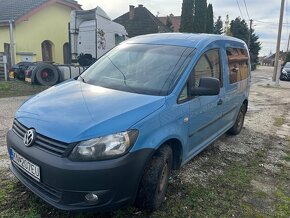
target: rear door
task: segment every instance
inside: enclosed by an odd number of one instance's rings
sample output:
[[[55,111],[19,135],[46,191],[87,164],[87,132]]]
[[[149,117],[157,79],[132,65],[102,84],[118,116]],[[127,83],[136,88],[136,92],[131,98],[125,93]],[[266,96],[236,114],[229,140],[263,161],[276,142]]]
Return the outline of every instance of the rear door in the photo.
[[[224,122],[228,127],[232,126],[236,119],[237,114],[240,108],[242,103],[246,97],[249,84],[249,80],[250,70],[248,53],[246,49],[232,46],[226,48],[226,57],[225,64],[226,62],[225,72],[226,70],[225,77],[225,96],[223,100],[224,104],[224,108],[223,117]]]

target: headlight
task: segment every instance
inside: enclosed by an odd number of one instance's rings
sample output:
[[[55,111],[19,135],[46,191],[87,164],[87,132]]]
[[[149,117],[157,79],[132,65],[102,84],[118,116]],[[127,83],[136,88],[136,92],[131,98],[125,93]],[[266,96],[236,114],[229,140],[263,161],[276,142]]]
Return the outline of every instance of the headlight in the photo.
[[[69,157],[70,160],[77,161],[92,161],[109,159],[118,157],[123,155],[128,152],[129,149],[133,146],[136,141],[138,134],[138,130],[130,130],[132,131],[123,132],[93,139],[81,142],[74,148]]]
[[[284,68],[282,71],[282,74],[287,74],[287,72]]]

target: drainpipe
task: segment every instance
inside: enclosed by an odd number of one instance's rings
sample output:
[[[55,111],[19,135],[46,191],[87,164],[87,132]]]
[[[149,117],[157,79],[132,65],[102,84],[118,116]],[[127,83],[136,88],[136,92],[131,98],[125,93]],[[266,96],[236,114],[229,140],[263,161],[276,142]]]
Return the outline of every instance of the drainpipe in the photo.
[[[11,55],[11,65],[14,66],[15,64],[15,55],[14,50],[15,52],[14,36],[14,30],[13,28],[14,20],[9,20],[9,24],[10,38]]]
[[[0,24],[3,23],[3,24],[8,23],[9,25],[10,41],[11,57],[11,64],[12,66],[15,65],[15,52],[14,54],[15,48],[14,37],[14,33],[13,24],[16,22],[13,20],[0,20]]]

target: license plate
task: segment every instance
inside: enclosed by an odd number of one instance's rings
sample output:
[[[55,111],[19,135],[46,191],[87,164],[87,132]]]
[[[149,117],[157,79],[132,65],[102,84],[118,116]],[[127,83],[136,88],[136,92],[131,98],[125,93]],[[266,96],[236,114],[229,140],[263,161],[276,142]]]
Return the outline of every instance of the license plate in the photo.
[[[39,166],[29,161],[16,152],[11,148],[10,149],[10,157],[13,162],[23,171],[34,179],[38,181],[40,181],[40,170]]]

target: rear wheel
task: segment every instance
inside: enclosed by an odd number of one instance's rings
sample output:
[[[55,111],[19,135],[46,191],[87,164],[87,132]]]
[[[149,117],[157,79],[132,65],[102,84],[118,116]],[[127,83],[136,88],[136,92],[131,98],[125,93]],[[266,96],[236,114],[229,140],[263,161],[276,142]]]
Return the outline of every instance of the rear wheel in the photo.
[[[172,161],[173,157],[172,150],[169,145],[163,145],[156,153],[152,158],[150,162],[147,166],[144,172],[142,180],[140,184],[139,191],[135,202],[136,206],[142,209],[155,210],[160,207],[161,203],[165,200],[165,194],[168,186],[168,182],[170,175],[172,167]]]
[[[234,126],[230,129],[229,129],[228,133],[232,135],[236,135],[240,133],[242,129],[244,122],[244,120],[246,112],[246,106],[247,105],[243,104],[240,109],[239,113],[236,119]]]

